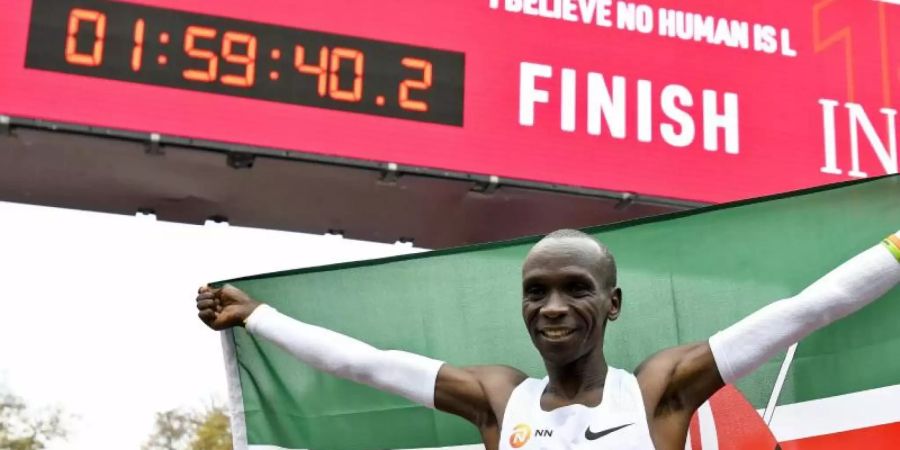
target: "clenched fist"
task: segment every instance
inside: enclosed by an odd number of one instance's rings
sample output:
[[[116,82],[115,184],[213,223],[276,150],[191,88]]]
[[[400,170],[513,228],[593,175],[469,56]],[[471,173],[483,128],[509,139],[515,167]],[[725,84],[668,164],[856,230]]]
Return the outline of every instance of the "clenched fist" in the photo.
[[[219,289],[214,289],[207,286],[200,287],[196,301],[196,306],[199,311],[198,316],[206,325],[215,330],[222,330],[243,325],[246,319],[260,303],[236,287],[230,285],[226,285]]]

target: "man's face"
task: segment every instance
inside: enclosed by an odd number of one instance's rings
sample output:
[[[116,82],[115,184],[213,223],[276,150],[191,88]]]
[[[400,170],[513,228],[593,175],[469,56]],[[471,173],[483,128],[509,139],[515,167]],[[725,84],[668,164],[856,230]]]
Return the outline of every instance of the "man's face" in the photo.
[[[618,288],[604,285],[608,277],[609,265],[599,245],[589,239],[573,238],[559,238],[542,241],[531,250],[523,266],[523,317],[531,339],[545,360],[560,364],[572,362],[590,351],[601,343],[607,320],[615,320],[618,316],[621,303],[621,295]]]

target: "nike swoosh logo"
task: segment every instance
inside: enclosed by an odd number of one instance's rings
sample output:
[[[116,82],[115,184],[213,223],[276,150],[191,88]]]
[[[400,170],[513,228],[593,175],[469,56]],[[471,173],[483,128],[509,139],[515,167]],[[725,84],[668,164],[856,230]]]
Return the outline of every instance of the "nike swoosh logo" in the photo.
[[[585,438],[588,440],[595,440],[605,436],[609,434],[627,427],[633,425],[633,423],[627,424],[605,430],[598,432],[591,432],[590,426],[586,429],[585,434]]]

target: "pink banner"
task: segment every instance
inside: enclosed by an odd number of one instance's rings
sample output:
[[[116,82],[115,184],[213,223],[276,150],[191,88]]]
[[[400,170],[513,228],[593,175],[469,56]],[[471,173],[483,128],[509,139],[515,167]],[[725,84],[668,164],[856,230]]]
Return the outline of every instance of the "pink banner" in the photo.
[[[56,15],[25,0],[11,0],[0,19],[0,114],[250,145],[543,182],[693,200],[719,202],[898,171],[895,106],[900,100],[900,5],[857,0],[722,2],[715,1],[511,0],[395,1],[333,0],[327,2],[290,0],[221,0],[61,1],[66,10]]]

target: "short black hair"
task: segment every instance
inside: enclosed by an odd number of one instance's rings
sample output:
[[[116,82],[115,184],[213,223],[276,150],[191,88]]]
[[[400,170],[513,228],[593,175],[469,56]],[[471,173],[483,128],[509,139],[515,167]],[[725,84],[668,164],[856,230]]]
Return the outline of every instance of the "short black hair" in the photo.
[[[541,239],[538,243],[548,240],[557,239],[585,239],[591,241],[599,247],[602,256],[599,262],[599,270],[606,275],[604,280],[600,280],[604,282],[607,288],[612,288],[617,286],[617,268],[614,256],[607,246],[593,236],[577,229],[559,229],[548,234]]]
[[[594,237],[582,231],[575,229],[559,229],[548,234],[542,239],[565,238],[584,238],[588,239],[593,240],[599,243]]]

